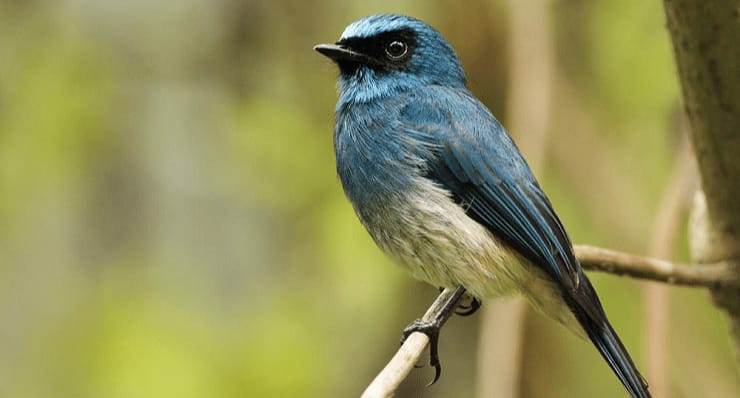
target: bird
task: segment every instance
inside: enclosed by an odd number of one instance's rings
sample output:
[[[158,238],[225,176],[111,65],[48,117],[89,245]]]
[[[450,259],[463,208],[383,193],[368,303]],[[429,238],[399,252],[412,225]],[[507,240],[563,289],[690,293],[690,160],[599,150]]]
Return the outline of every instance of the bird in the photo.
[[[337,175],[354,211],[378,247],[417,279],[438,287],[462,287],[475,298],[486,299],[516,294],[524,295],[533,307],[581,336],[590,339],[632,397],[651,397],[647,385],[609,321],[594,289],[574,253],[572,242],[549,200],[508,132],[481,101],[467,88],[466,76],[454,49],[437,30],[419,19],[399,14],[378,14],[365,17],[349,24],[335,43],[314,45],[316,51],[332,60],[339,68],[333,137]]]

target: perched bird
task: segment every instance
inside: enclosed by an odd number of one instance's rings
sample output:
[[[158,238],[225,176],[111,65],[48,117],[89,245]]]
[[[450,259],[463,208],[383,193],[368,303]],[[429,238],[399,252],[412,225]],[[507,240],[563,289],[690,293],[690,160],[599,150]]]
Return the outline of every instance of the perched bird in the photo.
[[[610,323],[594,290],[575,256],[569,236],[511,137],[493,115],[466,87],[466,77],[454,50],[440,33],[422,21],[403,15],[382,14],[365,17],[347,26],[337,43],[316,45],[314,49],[339,65],[339,97],[335,112],[334,140],[337,171],[345,193],[359,218],[378,246],[417,278],[438,287],[463,287],[476,298],[488,298],[516,293],[523,294],[533,306],[580,335],[589,338],[633,397],[650,397],[647,386]]]

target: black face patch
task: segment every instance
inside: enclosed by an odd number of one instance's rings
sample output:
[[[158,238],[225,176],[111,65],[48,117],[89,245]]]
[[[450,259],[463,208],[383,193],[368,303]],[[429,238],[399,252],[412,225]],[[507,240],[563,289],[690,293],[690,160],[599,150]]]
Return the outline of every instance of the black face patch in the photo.
[[[406,69],[417,45],[416,33],[410,29],[385,32],[371,37],[363,38],[348,38],[340,40],[336,44],[366,56],[367,60],[363,62],[351,60],[339,60],[338,64],[342,74],[351,75],[363,64],[380,73],[389,73],[393,71]]]

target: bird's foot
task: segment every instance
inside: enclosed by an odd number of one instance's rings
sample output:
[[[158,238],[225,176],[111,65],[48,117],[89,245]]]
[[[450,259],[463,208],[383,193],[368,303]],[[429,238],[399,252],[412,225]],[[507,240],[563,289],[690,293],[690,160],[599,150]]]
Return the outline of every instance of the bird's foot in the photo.
[[[481,307],[482,303],[480,300],[465,293],[464,298],[470,299],[470,304],[460,304],[455,312],[455,314],[462,316],[469,316],[475,313]],[[438,287],[440,294],[444,289],[444,287]]]
[[[433,385],[439,378],[441,374],[441,367],[438,352],[438,344],[440,329],[449,318],[457,307],[460,300],[466,291],[463,286],[459,286],[453,290],[442,292],[432,305],[422,319],[418,319],[413,322],[404,329],[402,337],[401,344],[414,332],[420,332],[425,334],[429,337],[430,365],[435,368],[435,377],[427,386]]]
[[[442,323],[436,320],[426,322],[420,319],[417,319],[410,324],[404,329],[401,341],[401,345],[413,332],[420,332],[426,334],[429,338],[429,346],[430,358],[429,363],[435,370],[435,375],[433,379],[427,386],[433,385],[439,378],[441,374],[441,366],[438,353],[438,348],[439,334],[442,324]]]
[[[475,313],[481,307],[482,303],[480,300],[472,296],[470,303],[466,305],[459,305],[457,310],[454,312],[458,315],[463,316],[469,316]]]

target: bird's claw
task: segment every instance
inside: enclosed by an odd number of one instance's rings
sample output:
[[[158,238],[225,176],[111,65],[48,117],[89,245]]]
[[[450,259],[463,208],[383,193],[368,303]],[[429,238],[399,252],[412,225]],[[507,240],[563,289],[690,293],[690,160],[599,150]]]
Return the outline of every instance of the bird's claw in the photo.
[[[475,313],[481,307],[482,303],[479,299],[473,297],[466,294],[465,296],[470,298],[470,305],[459,305],[457,311],[456,309],[455,314],[462,316],[469,316]],[[444,287],[439,287],[438,289],[440,293],[444,290]]]
[[[482,305],[481,301],[474,297],[473,297],[469,305],[460,305],[455,312],[457,315],[464,316],[469,316],[475,313]]]
[[[441,366],[438,353],[438,349],[439,333],[441,326],[439,323],[433,321],[431,322],[425,322],[420,319],[417,319],[405,328],[402,335],[401,344],[414,332],[419,332],[423,333],[429,337],[429,346],[430,358],[429,363],[435,370],[435,375],[432,381],[426,385],[427,387],[433,385],[441,377]]]

